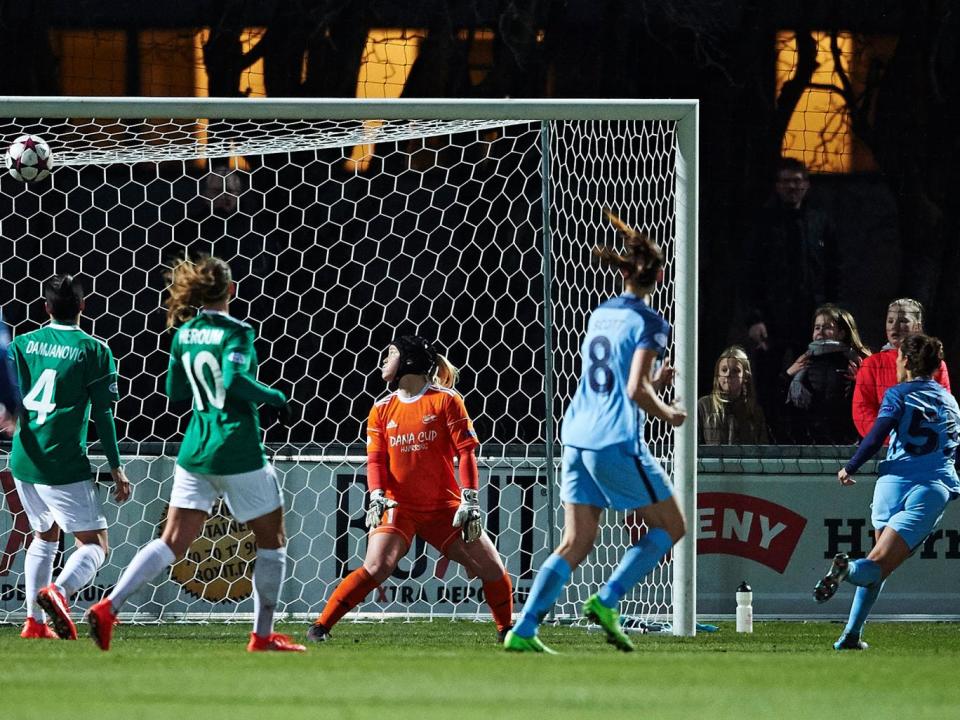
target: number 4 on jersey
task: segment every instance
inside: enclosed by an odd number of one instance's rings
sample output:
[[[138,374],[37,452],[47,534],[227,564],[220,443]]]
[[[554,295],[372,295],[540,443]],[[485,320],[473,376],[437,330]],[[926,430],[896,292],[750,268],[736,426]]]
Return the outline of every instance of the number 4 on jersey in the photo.
[[[28,410],[37,413],[36,421],[37,425],[44,425],[48,415],[56,409],[56,405],[54,401],[54,392],[57,375],[56,369],[49,368],[44,370],[29,392],[23,399],[23,406]]]

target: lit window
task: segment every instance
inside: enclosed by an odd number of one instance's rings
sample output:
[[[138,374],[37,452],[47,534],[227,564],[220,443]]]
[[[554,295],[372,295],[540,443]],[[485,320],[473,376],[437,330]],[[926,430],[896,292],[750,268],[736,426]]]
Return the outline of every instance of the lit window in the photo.
[[[194,47],[194,75],[195,95],[204,97],[209,95],[209,83],[203,56],[203,47],[209,37],[209,29],[205,28],[195,32]],[[242,94],[248,97],[266,97],[263,61],[262,57],[241,72],[239,89]],[[265,28],[248,28],[240,33],[240,41],[243,53],[249,52],[260,40],[265,32]]]
[[[808,88],[801,96],[788,125],[782,148],[783,155],[800,159],[814,172],[849,172],[852,168],[852,138],[849,119],[843,99],[839,94],[826,89]],[[777,93],[778,97],[785,82],[794,77],[797,65],[797,52],[796,35],[792,32],[780,32],[777,36]],[[817,67],[811,79],[814,84],[840,86],[840,81],[836,73],[830,45],[830,33],[817,31],[813,36],[817,44]],[[837,36],[844,70],[849,75],[854,44],[852,36],[847,32]]]
[[[126,91],[126,34],[122,31],[92,30],[51,30],[49,36],[52,50],[59,64],[60,87],[62,95],[79,96],[123,96]]]
[[[357,98],[395,98],[400,97],[412,66],[418,56],[420,45],[426,34],[425,30],[393,29],[371,29],[368,34],[358,77]],[[374,147],[372,143],[354,147],[344,166],[349,170],[362,173],[369,167]],[[364,126],[372,131],[380,125],[380,121],[367,121]]]

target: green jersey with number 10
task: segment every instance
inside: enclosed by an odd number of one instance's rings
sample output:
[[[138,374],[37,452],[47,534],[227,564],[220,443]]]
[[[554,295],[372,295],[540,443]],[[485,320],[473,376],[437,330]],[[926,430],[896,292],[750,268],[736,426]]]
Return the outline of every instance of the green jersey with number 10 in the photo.
[[[193,399],[193,412],[178,455],[178,464],[188,471],[218,475],[231,475],[257,470],[266,464],[257,409],[258,402],[280,407],[286,403],[285,395],[256,381],[257,360],[254,348],[254,332],[251,326],[222,312],[204,310],[178,330],[173,340],[166,384],[167,395],[173,400]]]
[[[22,390],[25,415],[13,439],[10,466],[14,477],[25,482],[53,485],[68,484],[90,479],[92,474],[86,451],[88,424],[92,405],[98,412],[111,413],[112,403],[118,399],[116,364],[108,347],[76,326],[53,322],[37,330],[17,336],[11,344],[10,352]],[[115,433],[109,443],[102,437],[111,465],[117,464]],[[112,413],[109,419],[112,430]]]

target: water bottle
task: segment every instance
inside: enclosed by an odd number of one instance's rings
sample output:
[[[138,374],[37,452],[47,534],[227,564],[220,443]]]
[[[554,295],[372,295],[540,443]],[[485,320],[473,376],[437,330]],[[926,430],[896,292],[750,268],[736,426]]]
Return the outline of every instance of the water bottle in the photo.
[[[753,625],[752,589],[744,580],[737,589],[736,596],[737,605],[736,612],[736,631],[739,633],[753,633]]]

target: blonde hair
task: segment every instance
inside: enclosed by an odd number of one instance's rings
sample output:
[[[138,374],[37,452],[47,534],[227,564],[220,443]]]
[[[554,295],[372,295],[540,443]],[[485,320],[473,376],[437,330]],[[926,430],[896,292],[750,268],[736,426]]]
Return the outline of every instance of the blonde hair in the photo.
[[[436,366],[430,379],[432,383],[443,387],[452,389],[459,378],[459,371],[443,354],[436,353]]]
[[[622,254],[607,245],[596,245],[592,252],[602,266],[615,268],[624,274],[627,283],[638,288],[648,288],[654,286],[658,275],[664,264],[664,255],[659,246],[647,233],[633,229],[608,209],[604,209],[605,215],[617,231],[624,243],[626,253]]]
[[[873,354],[864,344],[859,334],[854,318],[850,312],[832,303],[827,303],[817,308],[812,319],[815,325],[817,317],[822,316],[828,317],[836,323],[839,331],[846,335],[846,343],[863,359]]]
[[[227,299],[232,278],[230,269],[226,262],[213,256],[203,256],[195,262],[187,258],[177,261],[164,275],[168,285],[168,296],[165,302],[167,309],[166,326],[171,329],[194,317],[196,307],[217,303]]]
[[[888,312],[896,308],[900,311],[906,314],[911,314],[915,316],[922,331],[923,323],[923,307],[921,303],[914,299],[905,297],[896,299],[890,302],[887,308]]]
[[[746,405],[751,415],[756,416],[759,412],[756,400],[750,361],[744,349],[738,345],[734,345],[723,350],[716,361],[713,376],[713,388],[710,397],[711,411],[721,417],[725,412],[726,404],[734,400],[742,399]],[[719,375],[720,365],[723,360],[732,360],[737,362],[743,370],[743,379],[739,398],[728,398],[721,392]]]

